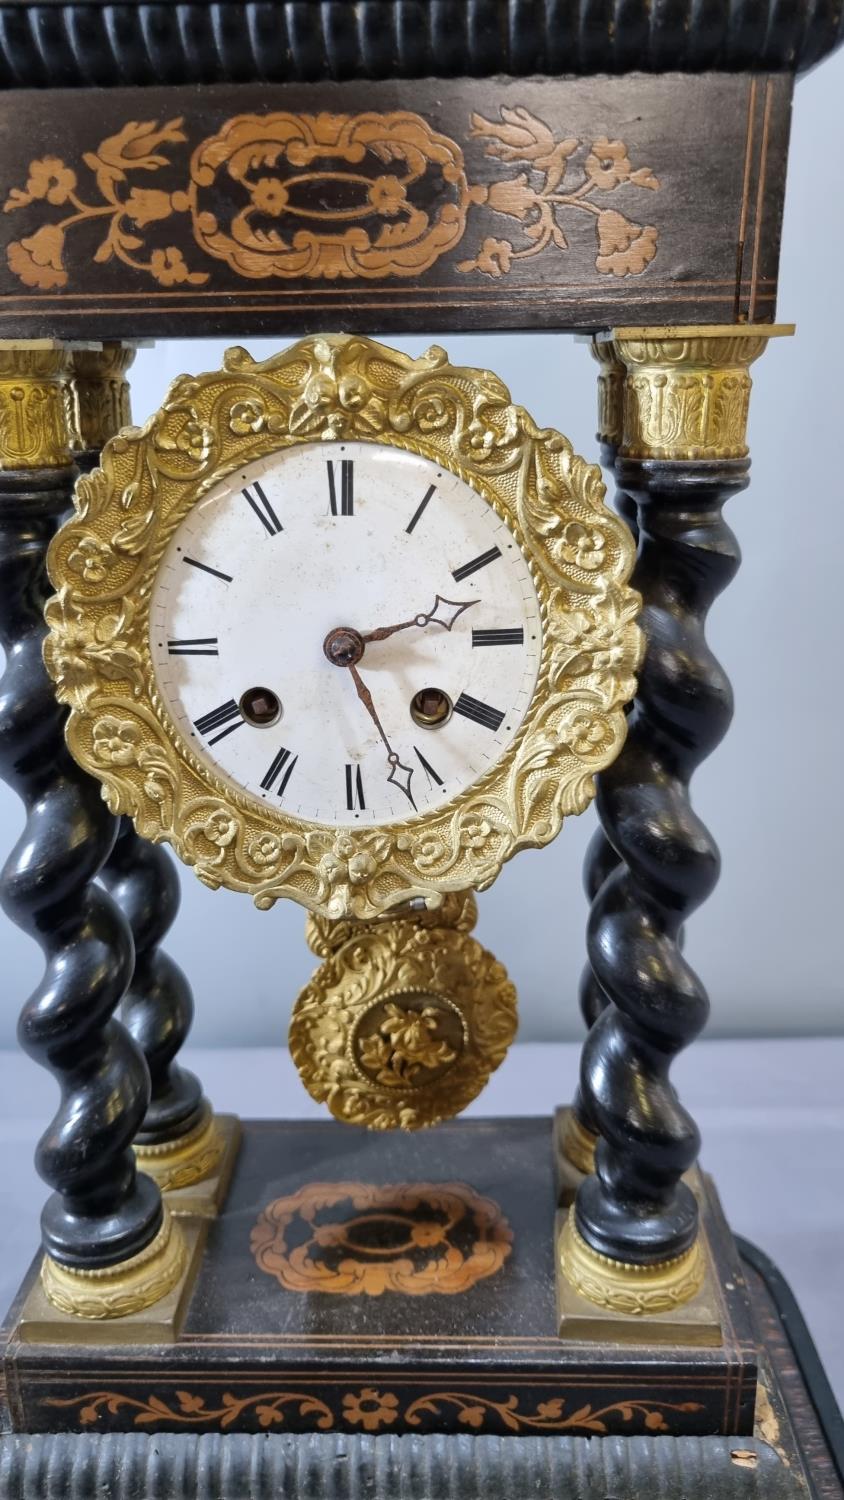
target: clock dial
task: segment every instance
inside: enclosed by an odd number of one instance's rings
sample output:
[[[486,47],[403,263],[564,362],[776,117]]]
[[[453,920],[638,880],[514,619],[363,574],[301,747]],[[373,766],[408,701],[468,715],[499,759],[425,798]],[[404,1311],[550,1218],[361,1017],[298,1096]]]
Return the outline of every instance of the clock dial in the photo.
[[[408,451],[367,442],[321,442],[296,446],[234,472],[194,506],[171,539],[158,571],[150,604],[150,645],[159,690],[172,722],[194,752],[230,783],[259,802],[301,819],[331,825],[390,824],[441,806],[484,776],[518,733],[533,696],[541,653],[541,610],[528,565],[511,530],[485,498],[451,471]]]

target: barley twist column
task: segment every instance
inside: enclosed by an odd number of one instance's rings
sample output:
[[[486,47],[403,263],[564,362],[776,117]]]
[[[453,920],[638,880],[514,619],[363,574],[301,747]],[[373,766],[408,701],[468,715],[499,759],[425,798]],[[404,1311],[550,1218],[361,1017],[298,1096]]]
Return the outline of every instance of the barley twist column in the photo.
[[[217,1171],[224,1153],[224,1141],[198,1079],[175,1061],[188,1035],[194,1014],[193,994],[185,974],[160,946],[177,915],[180,903],[179,877],[172,858],[164,848],[139,838],[129,818],[122,818],[116,842],[101,872],[102,880],[130,922],[135,948],[134,971],[121,1008],[122,1021],[143,1053],[150,1072],[152,1097],[135,1139],[136,1156],[144,1171],[154,1178],[165,1193],[206,1181]],[[84,473],[96,466],[104,443],[131,420],[130,393],[126,375],[136,352],[131,345],[113,343],[97,348],[72,351],[72,378],[68,387],[76,463]],[[194,1212],[203,1207],[194,1194],[188,1207]],[[170,1206],[177,1212],[177,1199]]]
[[[52,1073],[62,1094],[56,1116],[37,1147],[36,1168],[54,1191],[44,1207],[42,1283],[50,1301],[64,1312],[98,1320],[148,1306],[175,1285],[186,1257],[181,1235],[164,1212],[158,1187],[137,1171],[131,1143],[147,1107],[150,1080],[141,1052],[114,1015],[132,974],[133,946],[130,928],[113,900],[94,882],[114,843],[118,825],[101,798],[99,785],[74,764],[64,745],[64,711],[58,706],[42,660],[44,602],[51,592],[46,569],[47,546],[69,504],[75,473],[70,446],[67,351],[47,342],[0,345],[0,639],[7,655],[0,691],[0,772],[25,803],[26,825],[0,876],[0,899],[5,914],[40,943],[47,961],[44,976],[20,1015],[19,1036],[23,1049]]]
[[[599,443],[601,464],[606,469],[613,470],[622,437],[624,367],[617,359],[613,343],[592,341],[591,351],[600,366],[598,378],[598,428],[596,436]],[[566,1115],[561,1147],[570,1164],[580,1173],[588,1174],[593,1171],[597,1135],[581,1090],[577,1090],[572,1109]],[[591,904],[607,876],[619,866],[619,859],[600,823],[589,843],[584,861],[583,878],[585,892]],[[580,1009],[587,1028],[591,1027],[608,1002],[587,961],[582,973],[579,988]],[[637,507],[632,497],[619,487],[614,495],[614,508],[626,522],[634,536],[638,538]]]
[[[601,851],[588,928],[588,956],[599,1004],[582,1056],[581,1087],[583,1116],[599,1135],[595,1173],[583,1181],[559,1244],[562,1275],[586,1299],[625,1312],[667,1311],[694,1296],[704,1278],[696,1200],[681,1177],[696,1160],[700,1135],[669,1080],[671,1060],[703,1029],[710,1006],[704,985],[682,955],[682,925],[711,892],[719,875],[718,847],[690,803],[691,774],[725,734],[732,714],[731,686],[704,639],[707,612],[739,567],[738,543],[721,515],[724,502],[747,485],[749,464],[745,435],[751,381],[748,370],[776,329],[761,327],[618,330],[610,338],[615,360],[624,367],[622,438],[615,466],[619,487],[637,503],[640,551],[633,582],[642,595],[646,651],[626,744],[616,764],[598,778],[598,812],[616,863]]]

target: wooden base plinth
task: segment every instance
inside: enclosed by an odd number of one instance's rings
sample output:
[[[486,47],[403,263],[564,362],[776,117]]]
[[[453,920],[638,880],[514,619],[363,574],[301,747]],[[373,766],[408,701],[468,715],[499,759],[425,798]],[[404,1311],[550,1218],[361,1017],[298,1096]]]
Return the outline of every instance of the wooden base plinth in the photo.
[[[752,1433],[757,1384],[757,1352],[742,1275],[723,1222],[713,1220],[715,1266],[730,1265],[729,1286],[720,1286],[722,1344],[696,1348],[691,1341],[657,1348],[653,1341],[586,1343],[559,1336],[555,1284],[555,1194],[549,1119],[459,1120],[413,1135],[376,1133],[329,1123],[247,1122],[226,1203],[216,1219],[201,1221],[207,1242],[189,1308],[173,1341],[129,1347],[106,1329],[80,1330],[69,1344],[64,1331],[53,1346],[25,1341],[18,1323],[5,1350],[11,1423],[20,1432],[438,1434],[495,1435],[505,1437]],[[183,1217],[183,1229],[201,1222]]]

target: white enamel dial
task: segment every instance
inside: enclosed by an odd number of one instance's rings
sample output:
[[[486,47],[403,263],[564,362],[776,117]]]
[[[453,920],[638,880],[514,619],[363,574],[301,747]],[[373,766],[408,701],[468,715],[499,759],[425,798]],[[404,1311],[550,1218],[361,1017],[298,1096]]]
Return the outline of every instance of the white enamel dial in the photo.
[[[160,695],[177,730],[216,773],[257,801],[306,821],[334,825],[387,825],[439,807],[483,777],[518,733],[534,693],[541,651],[540,607],[527,563],[510,529],[484,497],[449,470],[405,450],[365,442],[322,442],[292,447],[231,474],[193,507],[170,541],[157,573],[150,607],[150,644]],[[433,706],[440,721],[429,726]]]

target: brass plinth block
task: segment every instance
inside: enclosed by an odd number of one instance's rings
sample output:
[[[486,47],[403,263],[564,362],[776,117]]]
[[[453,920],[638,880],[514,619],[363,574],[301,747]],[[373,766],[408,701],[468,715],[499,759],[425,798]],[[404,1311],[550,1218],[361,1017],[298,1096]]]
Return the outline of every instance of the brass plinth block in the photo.
[[[555,1190],[557,1203],[561,1206],[568,1206],[573,1202],[583,1180],[595,1170],[595,1152],[598,1140],[577,1118],[572,1107],[560,1107],[555,1112],[553,1125],[552,1146]]]
[[[582,1124],[573,1109],[566,1112],[561,1122],[560,1147],[562,1154],[569,1163],[583,1176],[589,1175],[595,1171],[595,1153],[599,1137]]]
[[[501,1064],[516,1031],[516,993],[503,966],[472,937],[454,929],[422,926],[413,921],[371,923],[326,960],[299,996],[294,1007],[289,1036],[290,1054],[309,1093],[339,1120],[373,1129],[421,1129],[460,1113],[481,1091],[490,1075]]]
[[[679,1257],[651,1266],[632,1265],[598,1254],[587,1244],[576,1228],[573,1206],[557,1218],[557,1287],[560,1334],[568,1338],[614,1342],[651,1342],[713,1346],[722,1343],[720,1304],[705,1233],[701,1232],[692,1248]]]
[[[169,1289],[151,1303],[144,1303],[127,1312],[100,1311],[97,1315],[69,1311],[54,1304],[48,1296],[46,1282],[50,1280],[51,1288],[57,1285],[51,1261],[48,1270],[36,1276],[25,1299],[15,1332],[15,1338],[27,1343],[72,1344],[126,1346],[171,1344],[178,1339],[202,1260],[208,1223],[199,1218],[170,1219],[167,1256],[177,1251],[182,1265]],[[89,1280],[83,1289],[73,1284],[68,1294],[83,1295],[88,1298],[125,1297],[118,1284],[129,1263],[107,1270],[103,1284]],[[156,1268],[152,1261],[146,1263],[149,1274]],[[63,1296],[65,1283],[63,1278],[58,1295]]]
[[[98,1321],[124,1317],[141,1312],[160,1301],[171,1292],[187,1267],[187,1249],[179,1225],[173,1220],[165,1206],[162,1224],[156,1236],[144,1250],[122,1263],[100,1269],[88,1270],[66,1267],[45,1254],[41,1268],[41,1282],[48,1301],[57,1309],[75,1318]]]
[[[13,470],[69,467],[72,463],[72,440],[66,393],[70,370],[70,356],[66,347],[51,340],[0,341],[0,469]]]
[[[308,946],[321,959],[327,958],[352,938],[373,930],[384,921],[404,919],[413,921],[417,926],[450,928],[463,933],[471,933],[477,924],[478,914],[477,902],[472,891],[446,893],[441,905],[435,909],[402,907],[370,922],[362,922],[351,919],[334,920],[310,913],[306,921],[305,935]]]
[[[214,1115],[209,1106],[198,1125],[180,1138],[153,1144],[136,1144],[134,1148],[139,1169],[154,1179],[165,1196],[171,1214],[213,1217],[220,1211],[231,1178],[240,1138],[240,1123],[234,1115]]]
[[[676,461],[737,459],[747,457],[746,431],[751,383],[748,367],[762,354],[770,338],[792,334],[794,325],[737,324],[652,327],[620,327],[597,336],[592,348],[605,373],[599,378],[599,422],[606,441],[618,442],[620,457]],[[621,387],[621,417],[619,423],[617,386],[613,384],[616,368],[625,372]]]
[[[77,452],[99,452],[108,440],[131,422],[130,393],[126,373],[135,358],[135,346],[131,344],[107,343],[98,348],[79,348],[71,350],[71,368],[68,386],[69,405],[68,416],[71,427],[73,449]]]

